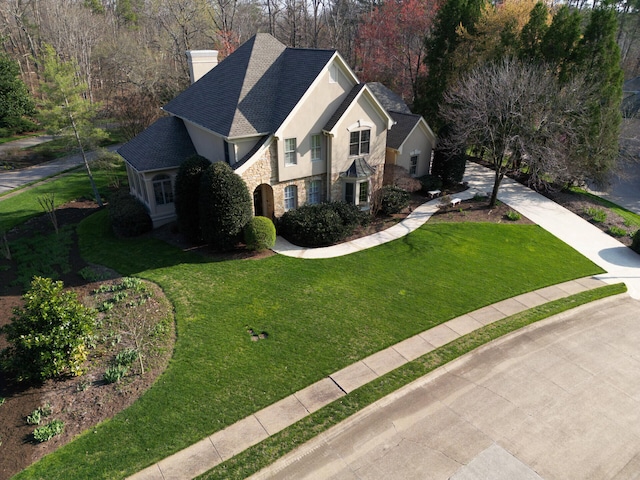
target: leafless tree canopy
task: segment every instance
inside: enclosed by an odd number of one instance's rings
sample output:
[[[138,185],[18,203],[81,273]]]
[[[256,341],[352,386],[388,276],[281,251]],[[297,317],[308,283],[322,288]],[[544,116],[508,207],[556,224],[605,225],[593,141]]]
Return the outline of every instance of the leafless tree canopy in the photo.
[[[491,204],[495,204],[498,188],[504,175],[525,166],[533,186],[546,185],[549,180],[562,181],[573,177],[577,172],[572,167],[572,152],[584,134],[587,121],[586,99],[590,93],[580,79],[564,85],[559,84],[554,74],[544,65],[537,65],[511,59],[507,59],[496,63],[488,63],[478,67],[464,77],[445,95],[443,115],[452,130],[449,138],[443,140],[448,150],[458,153],[472,147],[482,152],[483,157],[495,167],[496,177]]]

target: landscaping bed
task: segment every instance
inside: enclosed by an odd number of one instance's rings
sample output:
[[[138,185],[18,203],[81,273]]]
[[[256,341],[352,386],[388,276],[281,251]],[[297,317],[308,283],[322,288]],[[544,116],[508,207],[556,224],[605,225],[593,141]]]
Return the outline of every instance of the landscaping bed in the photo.
[[[108,307],[114,298],[113,291],[123,282],[119,275],[103,267],[91,266],[81,258],[76,234],[65,231],[98,209],[92,201],[69,202],[56,210],[61,235],[69,235],[71,239],[65,259],[48,259],[36,259],[33,268],[48,270],[53,265],[54,277],[63,281],[65,286],[73,289],[84,303],[104,310],[99,315],[99,326],[95,333],[94,346],[86,363],[84,375],[47,381],[40,385],[26,385],[13,383],[0,372],[0,396],[6,400],[0,406],[0,478],[9,478],[40,458],[72,440],[75,436],[123,410],[134,402],[151,386],[166,367],[171,356],[175,338],[172,308],[162,292],[154,283],[146,282],[132,291],[120,290],[122,296],[126,295],[127,304],[139,303],[125,308],[124,303]],[[121,323],[127,319],[141,318],[146,315],[150,325],[162,325],[163,333],[145,344],[144,372],[141,376],[140,365],[134,362],[120,382],[108,384],[104,380],[104,373],[113,361],[115,353],[131,347],[130,329]],[[25,287],[21,279],[19,262],[25,263],[24,258],[10,261],[0,256],[0,327],[11,320],[13,308],[21,305]],[[12,246],[23,240],[37,238],[46,243],[55,243],[53,227],[45,215],[32,219],[9,232],[7,237]],[[42,407],[49,407],[52,413],[42,420],[42,424],[54,419],[64,422],[64,432],[41,444],[33,438],[33,431],[37,426],[26,423],[26,417]],[[0,336],[0,349],[7,346],[4,336]]]

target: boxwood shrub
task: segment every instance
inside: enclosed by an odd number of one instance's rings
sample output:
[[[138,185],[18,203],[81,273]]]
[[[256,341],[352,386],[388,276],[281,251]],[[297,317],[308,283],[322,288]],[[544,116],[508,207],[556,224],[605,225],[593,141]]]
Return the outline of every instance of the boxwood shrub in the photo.
[[[357,206],[343,202],[332,202],[303,206],[285,213],[279,220],[280,234],[296,245],[307,247],[314,247],[327,246],[339,242],[351,234],[357,226],[365,224],[368,220],[368,214],[360,211]]]
[[[394,186],[384,186],[380,192],[380,212],[385,215],[391,215],[399,212],[403,209],[408,206],[410,198],[409,192]]]
[[[442,180],[437,176],[428,174],[418,178],[422,186],[422,190],[425,192],[436,190],[440,190],[442,187]]]
[[[124,190],[121,190],[111,196],[109,202],[109,214],[114,232],[118,235],[125,237],[137,236],[152,230],[152,221],[148,213],[144,204]]]
[[[251,250],[264,250],[272,248],[275,244],[276,236],[276,230],[274,224],[270,219],[263,216],[255,216],[249,221],[244,230],[244,237],[247,248]]]
[[[640,254],[640,229],[638,229],[634,234],[632,238],[633,238],[631,246],[631,249]]]
[[[199,192],[201,176],[205,170],[209,167],[210,163],[206,158],[198,155],[193,155],[185,160],[180,166],[176,177],[175,186],[175,206],[179,228],[182,233],[193,241],[200,240],[199,211]]]

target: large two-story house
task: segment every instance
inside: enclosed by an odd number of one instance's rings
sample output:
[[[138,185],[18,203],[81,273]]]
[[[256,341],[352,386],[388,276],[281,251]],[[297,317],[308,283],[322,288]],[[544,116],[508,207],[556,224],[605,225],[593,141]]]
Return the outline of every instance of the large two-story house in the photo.
[[[175,176],[182,161],[197,153],[212,162],[226,161],[244,180],[253,196],[255,214],[273,218],[302,204],[342,200],[367,208],[373,191],[381,185],[385,161],[403,166],[416,177],[428,173],[435,137],[422,118],[411,113],[402,100],[380,84],[362,84],[336,50],[288,48],[268,34],[257,34],[217,65],[216,51],[188,51],[192,80],[192,85],[163,107],[166,115],[118,150],[126,163],[131,193],[147,205],[155,227],[176,219],[173,198]]]

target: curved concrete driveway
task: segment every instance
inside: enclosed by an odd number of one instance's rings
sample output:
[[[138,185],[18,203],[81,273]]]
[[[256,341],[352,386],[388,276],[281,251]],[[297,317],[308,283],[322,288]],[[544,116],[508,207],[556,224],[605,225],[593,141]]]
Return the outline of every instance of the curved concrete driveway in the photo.
[[[507,336],[461,358],[379,401],[299,448],[251,478],[258,479],[417,479],[490,480],[563,479],[637,479],[640,471],[640,302],[623,295],[578,308]]]
[[[506,177],[502,182],[498,196],[499,200],[507,204],[566,243],[608,272],[595,277],[609,283],[625,282],[632,298],[640,299],[640,256],[595,226],[554,202],[522,185]],[[486,191],[492,186],[493,172],[475,163],[467,163],[465,179],[469,184],[471,190]]]

